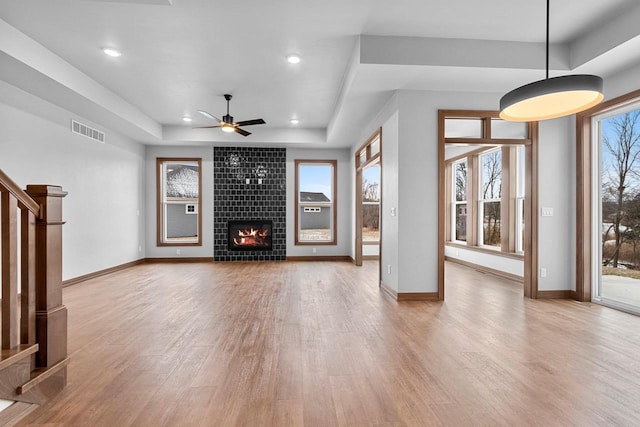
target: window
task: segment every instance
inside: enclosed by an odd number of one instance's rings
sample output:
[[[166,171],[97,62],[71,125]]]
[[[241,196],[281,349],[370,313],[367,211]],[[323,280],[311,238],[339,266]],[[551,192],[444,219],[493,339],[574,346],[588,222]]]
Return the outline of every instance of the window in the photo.
[[[362,221],[362,241],[368,243],[375,242],[379,242],[380,236],[380,166],[379,163],[363,168],[362,195],[363,214]]]
[[[501,247],[501,199],[502,177],[502,154],[500,149],[495,149],[480,155],[480,189],[478,210],[480,223],[478,244],[480,245]]]
[[[201,201],[200,197],[201,179],[201,159],[185,159],[157,158],[157,246],[201,246]]]
[[[516,122],[506,122],[500,119],[497,113],[489,111],[446,110],[440,112],[441,139],[443,151],[444,169],[440,177],[444,193],[440,201],[444,241],[450,244],[464,245],[471,250],[499,252],[504,256],[523,256],[525,252],[525,209],[531,208],[525,196],[526,184],[525,180],[528,154],[534,140],[528,137],[535,132],[535,124]]]
[[[453,172],[454,191],[452,191],[453,198],[452,223],[453,224],[452,231],[451,240],[459,242],[466,243],[467,239],[466,233],[467,225],[467,160],[463,159],[454,163]]]
[[[295,245],[314,244],[336,244],[336,228],[337,208],[336,204],[337,160],[295,160],[295,224],[296,230]]]
[[[579,301],[591,301],[640,314],[640,298],[636,297],[640,284],[637,267],[640,263],[640,257],[636,257],[638,248],[636,243],[640,228],[638,220],[638,206],[640,166],[640,89],[630,93],[614,98],[576,115],[577,159],[576,165],[577,173],[576,187],[577,193],[576,220],[577,224],[576,247],[577,260],[576,271],[576,294]]]
[[[638,272],[640,264],[640,168],[640,103],[635,102],[592,117],[592,127],[594,134],[592,149],[596,160],[593,170],[599,172],[593,181],[596,225],[593,240],[597,242],[597,248],[593,251],[600,254],[595,259],[598,270],[595,275],[593,301],[635,313],[640,313],[640,276]]]

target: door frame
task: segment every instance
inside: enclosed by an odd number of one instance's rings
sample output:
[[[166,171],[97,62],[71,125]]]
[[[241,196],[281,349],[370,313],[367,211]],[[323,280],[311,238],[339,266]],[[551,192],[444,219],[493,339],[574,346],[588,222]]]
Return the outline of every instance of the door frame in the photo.
[[[576,115],[576,249],[576,293],[575,298],[579,301],[592,302],[592,289],[594,284],[593,269],[593,237],[592,232],[596,218],[593,218],[593,191],[594,169],[593,164],[594,160],[592,150],[592,117],[600,115],[640,101],[640,89],[609,100]]]
[[[363,207],[362,198],[363,170],[367,167],[375,164],[379,164],[380,170],[380,215],[379,226],[380,236],[378,244],[379,248],[379,259],[382,260],[382,239],[383,185],[382,171],[383,169],[382,158],[382,128],[380,127],[355,151],[355,199],[355,265],[361,266],[363,261],[363,248],[362,225]],[[371,144],[377,139],[379,142],[379,149],[377,153],[371,155]],[[379,267],[379,282],[382,277],[381,267]],[[365,158],[363,162],[361,156],[364,151]]]
[[[445,256],[447,209],[446,191],[445,186],[447,182],[445,155],[445,144],[488,145],[525,145],[525,185],[524,218],[525,222],[524,251],[524,274],[523,281],[525,297],[534,299],[538,298],[538,171],[538,122],[529,122],[527,126],[528,134],[528,139],[491,139],[491,120],[499,117],[499,111],[475,110],[438,110],[438,270],[437,274],[438,290],[438,300],[444,300],[445,292],[444,270]],[[483,124],[482,138],[445,138],[445,118],[472,118],[481,119]]]

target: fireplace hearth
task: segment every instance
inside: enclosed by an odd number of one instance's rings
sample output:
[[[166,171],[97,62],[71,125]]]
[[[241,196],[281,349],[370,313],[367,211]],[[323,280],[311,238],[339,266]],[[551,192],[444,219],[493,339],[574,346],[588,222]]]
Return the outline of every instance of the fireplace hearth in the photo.
[[[272,234],[273,224],[271,220],[233,220],[228,222],[228,251],[268,251],[272,250]]]

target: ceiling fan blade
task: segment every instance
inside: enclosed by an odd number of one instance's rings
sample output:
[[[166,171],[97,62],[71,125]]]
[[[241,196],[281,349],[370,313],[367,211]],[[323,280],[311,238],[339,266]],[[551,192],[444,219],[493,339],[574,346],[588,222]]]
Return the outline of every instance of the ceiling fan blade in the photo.
[[[210,119],[214,120],[218,122],[221,122],[221,120],[207,112],[202,110],[197,110],[200,114]]]
[[[247,136],[251,134],[251,133],[237,127],[235,127],[234,130],[235,132],[240,134],[246,137]]]
[[[235,123],[235,125],[240,126],[257,125],[262,124],[266,124],[266,123],[261,117],[260,119],[256,119],[252,120],[242,121]]]
[[[214,126],[207,126],[193,127],[193,129],[208,128],[219,128],[223,126],[217,125]]]

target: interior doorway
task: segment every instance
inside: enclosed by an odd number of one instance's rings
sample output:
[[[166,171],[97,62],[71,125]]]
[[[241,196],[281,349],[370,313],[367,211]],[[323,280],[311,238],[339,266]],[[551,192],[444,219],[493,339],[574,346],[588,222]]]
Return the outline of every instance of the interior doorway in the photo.
[[[380,204],[381,200],[380,195],[380,183],[381,173],[380,162],[376,161],[367,165],[362,171],[362,252],[363,260],[379,260],[380,224]]]
[[[438,299],[444,300],[445,287],[444,272],[446,259],[480,271],[497,275],[523,283],[524,296],[537,299],[537,209],[537,123],[508,122],[500,119],[496,111],[440,110],[439,115],[439,182],[438,217]]]
[[[382,188],[382,153],[381,127],[355,152],[356,184],[356,206],[355,259],[355,264],[361,266],[364,260],[380,260],[382,248],[381,244],[382,238],[381,226]],[[381,276],[379,270],[379,281]]]

